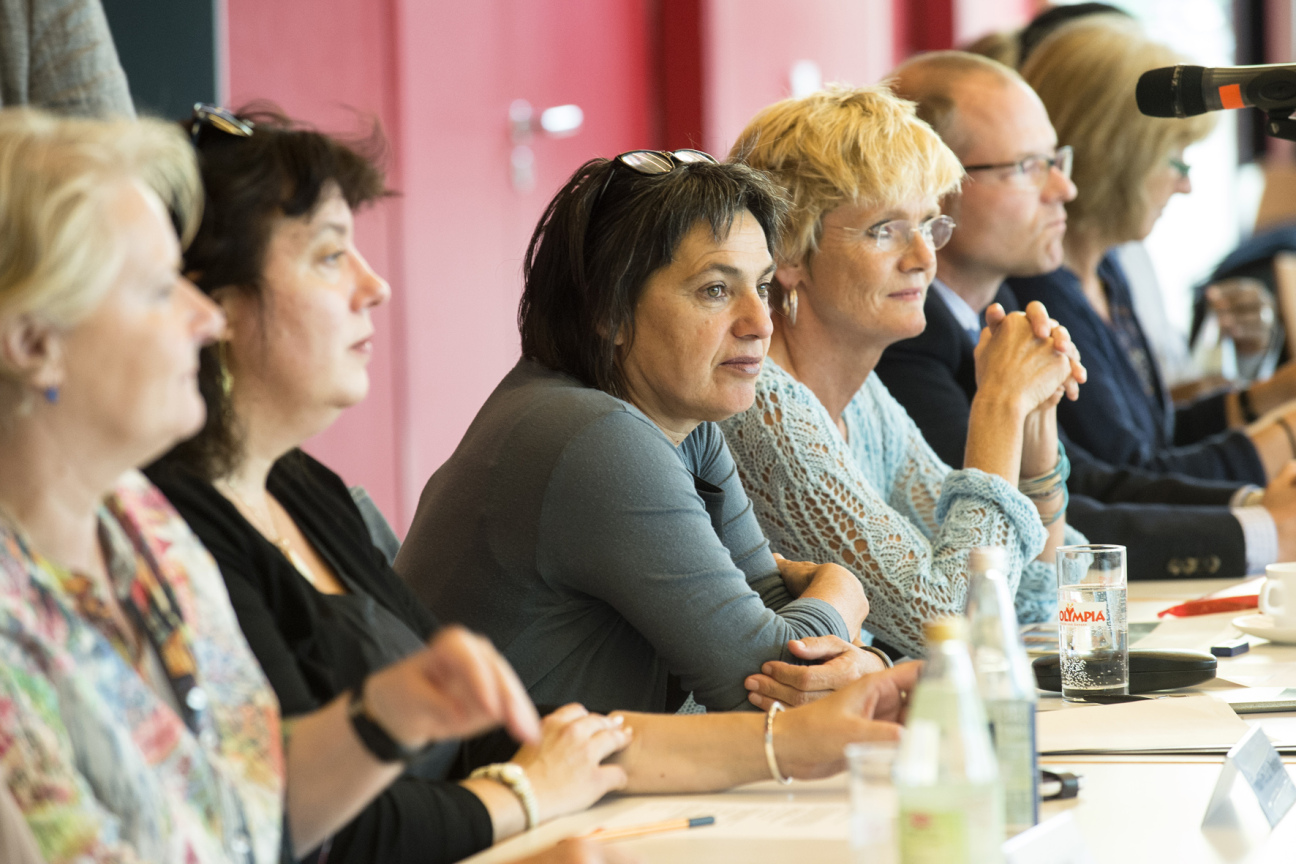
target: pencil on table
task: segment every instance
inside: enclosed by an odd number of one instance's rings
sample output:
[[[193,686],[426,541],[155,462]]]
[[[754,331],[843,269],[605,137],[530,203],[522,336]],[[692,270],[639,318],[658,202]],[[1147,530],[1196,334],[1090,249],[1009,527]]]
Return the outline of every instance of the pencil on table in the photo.
[[[659,822],[608,830],[598,829],[583,836],[582,838],[604,842],[635,838],[711,825],[716,821],[714,815],[690,818],[667,820]]]

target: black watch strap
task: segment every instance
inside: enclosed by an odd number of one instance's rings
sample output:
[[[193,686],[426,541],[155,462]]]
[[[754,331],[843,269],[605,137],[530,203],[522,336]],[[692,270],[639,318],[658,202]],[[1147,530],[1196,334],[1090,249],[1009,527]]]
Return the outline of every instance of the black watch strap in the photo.
[[[418,748],[410,748],[395,740],[385,729],[369,716],[364,708],[363,684],[351,693],[348,708],[348,717],[353,729],[367,751],[378,760],[385,763],[410,763],[424,754],[430,745]]]
[[[1258,419],[1259,415],[1255,411],[1250,401],[1249,388],[1244,388],[1237,391],[1238,395],[1238,404],[1243,417],[1244,422],[1250,423]]]

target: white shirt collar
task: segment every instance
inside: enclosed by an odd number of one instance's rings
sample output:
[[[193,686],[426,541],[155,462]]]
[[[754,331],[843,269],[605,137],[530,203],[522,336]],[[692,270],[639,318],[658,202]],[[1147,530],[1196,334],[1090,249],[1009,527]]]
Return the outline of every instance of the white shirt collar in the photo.
[[[934,279],[931,286],[941,298],[960,326],[965,331],[975,331],[979,333],[981,329],[980,314],[952,289],[947,286],[938,279]]]

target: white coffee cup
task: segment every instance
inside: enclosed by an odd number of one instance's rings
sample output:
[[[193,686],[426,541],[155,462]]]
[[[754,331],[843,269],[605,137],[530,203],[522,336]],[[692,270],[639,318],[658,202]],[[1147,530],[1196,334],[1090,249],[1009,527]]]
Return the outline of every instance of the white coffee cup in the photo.
[[[1285,628],[1296,627],[1296,562],[1269,564],[1266,569],[1267,578],[1259,593],[1259,607],[1262,612],[1273,619],[1277,626]]]

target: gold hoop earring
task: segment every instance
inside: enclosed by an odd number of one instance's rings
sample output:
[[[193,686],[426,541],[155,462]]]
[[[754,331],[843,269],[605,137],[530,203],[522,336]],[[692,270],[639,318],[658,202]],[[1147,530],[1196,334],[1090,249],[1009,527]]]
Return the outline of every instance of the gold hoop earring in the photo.
[[[783,289],[780,306],[782,313],[787,320],[790,326],[794,326],[796,322],[798,306],[798,297],[796,288]]]
[[[227,360],[227,352],[228,340],[223,339],[217,342],[217,356],[219,368],[219,378],[222,395],[227,398],[229,397],[233,387],[234,379]]]

